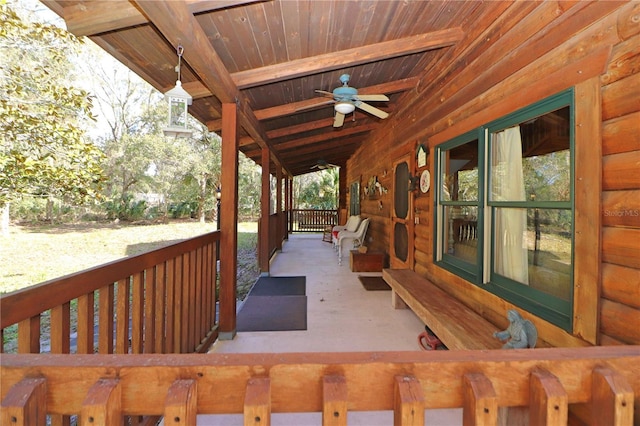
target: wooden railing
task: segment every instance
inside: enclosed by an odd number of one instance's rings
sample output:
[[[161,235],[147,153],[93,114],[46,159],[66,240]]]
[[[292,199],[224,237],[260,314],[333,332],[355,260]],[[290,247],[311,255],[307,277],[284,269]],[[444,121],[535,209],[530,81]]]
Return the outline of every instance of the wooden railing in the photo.
[[[347,412],[393,410],[395,425],[424,425],[426,409],[461,408],[464,425],[494,425],[513,409],[519,416],[526,415],[530,425],[564,425],[575,415],[593,425],[632,425],[634,420],[634,407],[640,406],[640,346],[612,346],[566,349],[352,353],[159,355],[3,355],[0,376],[2,399],[2,424],[45,424],[45,415],[80,415],[81,424],[120,424],[123,416],[164,416],[166,424],[196,425],[196,415],[243,413],[245,425],[269,425],[271,413],[322,412],[324,425],[347,425]],[[519,424],[508,419],[507,424]]]
[[[188,353],[206,350],[217,335],[216,316],[216,242],[220,239],[217,231],[141,255],[127,258],[11,293],[0,297],[0,332],[3,343],[11,327],[17,325],[17,353],[40,353],[42,344],[43,351],[61,354],[73,353],[84,354]],[[0,351],[7,349],[1,344]]]
[[[334,226],[338,224],[338,210],[314,210],[310,209],[304,210],[297,209],[291,211],[291,228],[293,232],[322,232],[326,226]]]

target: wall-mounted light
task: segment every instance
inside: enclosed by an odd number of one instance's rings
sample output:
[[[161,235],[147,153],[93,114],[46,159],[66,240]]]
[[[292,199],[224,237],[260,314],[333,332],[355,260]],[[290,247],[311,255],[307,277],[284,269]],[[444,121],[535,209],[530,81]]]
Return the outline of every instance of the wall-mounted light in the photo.
[[[177,49],[178,60],[178,64],[175,69],[178,75],[175,87],[164,94],[169,105],[168,118],[168,127],[163,130],[165,136],[182,137],[190,137],[192,133],[187,127],[187,119],[188,105],[192,105],[192,97],[187,91],[182,88],[180,66],[181,68],[181,60],[184,48],[180,44]]]
[[[335,111],[336,111],[345,115],[352,113],[355,109],[355,105],[349,102],[337,102],[334,107]]]

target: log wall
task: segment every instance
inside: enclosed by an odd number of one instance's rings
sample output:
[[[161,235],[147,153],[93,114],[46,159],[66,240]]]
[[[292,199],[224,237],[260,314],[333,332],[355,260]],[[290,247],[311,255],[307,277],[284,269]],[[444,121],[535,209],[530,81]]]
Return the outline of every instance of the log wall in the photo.
[[[640,110],[640,4],[636,2],[515,2],[494,10],[470,23],[461,42],[440,52],[443,58],[440,68],[431,69],[415,90],[422,95],[417,103],[404,105],[381,126],[347,164],[347,183],[360,178],[363,190],[372,175],[390,192],[371,198],[361,195],[361,214],[372,219],[367,243],[374,249],[389,252],[392,199],[392,161],[415,150],[419,142],[430,148],[428,166],[434,174],[433,148],[446,140],[573,86],[576,94],[576,231],[575,274],[574,329],[569,333],[536,317],[531,317],[543,339],[556,346],[579,346],[593,344],[640,344],[640,330],[632,325],[640,323]],[[433,264],[433,190],[426,194],[414,193],[413,208],[419,223],[415,227],[414,270],[427,277],[497,325],[506,326],[505,312],[514,306]],[[480,22],[494,22],[488,29]]]

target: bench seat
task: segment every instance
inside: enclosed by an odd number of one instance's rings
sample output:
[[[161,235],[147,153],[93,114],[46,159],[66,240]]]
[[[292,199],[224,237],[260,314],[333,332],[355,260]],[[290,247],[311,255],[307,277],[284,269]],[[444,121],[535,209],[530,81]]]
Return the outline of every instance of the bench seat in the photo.
[[[410,270],[383,269],[383,277],[397,296],[425,323],[448,349],[455,350],[501,349],[504,343],[493,337],[493,333],[500,330],[488,321],[467,307],[461,302],[438,287],[427,279]]]

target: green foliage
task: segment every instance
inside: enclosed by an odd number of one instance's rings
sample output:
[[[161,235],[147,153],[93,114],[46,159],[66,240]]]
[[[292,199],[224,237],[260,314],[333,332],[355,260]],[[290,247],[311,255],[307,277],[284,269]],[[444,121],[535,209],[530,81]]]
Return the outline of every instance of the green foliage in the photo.
[[[298,203],[297,208],[304,209],[336,209],[338,204],[339,178],[339,172],[337,168],[330,168],[315,173],[299,176],[294,179],[294,190],[297,194],[296,199]]]
[[[81,122],[91,117],[91,100],[86,92],[73,86],[70,82],[70,56],[79,42],[74,36],[59,28],[38,23],[24,22],[8,4],[0,4],[0,18],[3,24],[0,30],[0,41],[3,53],[0,57],[0,206],[26,195],[63,199],[75,203],[86,203],[99,197],[102,179],[102,154],[95,146],[86,140]]]

